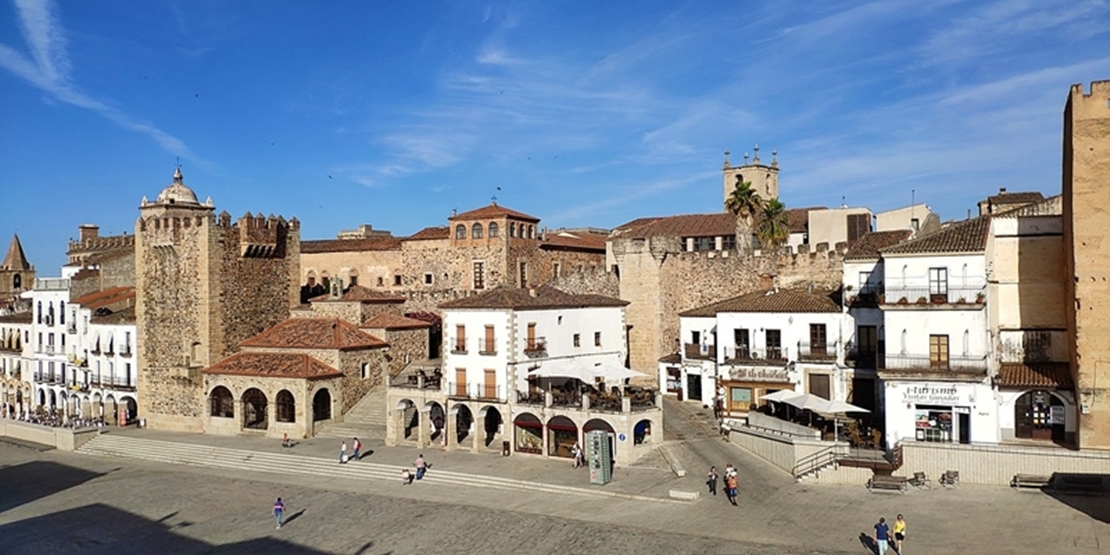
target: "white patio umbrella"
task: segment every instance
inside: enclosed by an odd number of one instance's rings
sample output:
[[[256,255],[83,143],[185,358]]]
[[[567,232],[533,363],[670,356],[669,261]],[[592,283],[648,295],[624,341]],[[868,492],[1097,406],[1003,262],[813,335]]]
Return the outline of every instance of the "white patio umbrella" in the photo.
[[[760,397],[763,400],[778,402],[785,402],[785,399],[793,397],[800,396],[801,394],[792,390],[780,390]]]
[[[616,365],[602,362],[594,364],[591,369],[596,375],[601,377],[608,382],[609,380],[622,381],[626,379],[646,376],[646,374]]]
[[[825,406],[829,403],[828,399],[809,393],[786,398],[783,402],[803,410],[807,409],[813,411]],[[809,419],[812,425],[812,413]]]
[[[839,439],[839,433],[838,424],[840,416],[845,416],[850,412],[863,412],[870,413],[868,409],[862,408],[843,401],[835,400],[831,400],[823,407],[812,410],[824,416],[832,416],[834,420],[834,438]]]
[[[568,378],[577,379],[586,383],[593,383],[594,377],[597,375],[592,368],[576,360],[569,360],[554,364],[541,366],[540,368],[531,371],[528,375],[543,378]]]

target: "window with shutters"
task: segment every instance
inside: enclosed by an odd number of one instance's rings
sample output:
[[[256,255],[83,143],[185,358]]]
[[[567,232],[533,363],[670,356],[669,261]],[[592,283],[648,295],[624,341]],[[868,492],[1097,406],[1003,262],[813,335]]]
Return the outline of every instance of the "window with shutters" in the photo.
[[[847,220],[847,229],[848,245],[852,245],[860,238],[864,235],[870,232],[870,215],[865,213],[863,214],[849,214]]]

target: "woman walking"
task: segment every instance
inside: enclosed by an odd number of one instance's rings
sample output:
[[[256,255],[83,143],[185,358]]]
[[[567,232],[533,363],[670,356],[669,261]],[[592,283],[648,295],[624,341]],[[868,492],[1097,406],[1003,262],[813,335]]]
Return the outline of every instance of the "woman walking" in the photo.
[[[894,524],[893,529],[895,548],[899,555],[903,555],[903,543],[906,533],[906,522],[902,514],[898,514]]]

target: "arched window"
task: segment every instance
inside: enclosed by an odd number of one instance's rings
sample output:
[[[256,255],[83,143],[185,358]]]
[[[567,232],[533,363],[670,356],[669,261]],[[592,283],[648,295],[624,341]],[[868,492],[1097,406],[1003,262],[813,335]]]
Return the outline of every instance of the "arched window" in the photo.
[[[499,228],[497,222],[491,222],[489,225],[488,238],[497,238],[499,235]]]
[[[278,422],[291,423],[295,422],[295,401],[293,396],[288,390],[280,390],[276,396],[277,410],[276,418]]]
[[[516,231],[517,227],[515,222],[511,222],[510,225],[509,232],[510,230],[510,238],[515,238],[516,236]]]
[[[65,322],[65,303],[64,301],[60,302],[59,316],[60,320],[59,324],[64,326]]]
[[[458,224],[455,229],[455,239],[466,239],[466,229],[464,225]]]
[[[13,289],[17,290],[21,289],[22,283],[22,279],[20,274],[15,274],[13,278]]]
[[[212,390],[209,398],[210,404],[210,416],[217,417],[232,418],[234,415],[234,398],[228,389],[223,386],[218,386]]]
[[[528,238],[530,239],[534,239],[535,237],[535,233],[534,226],[529,224],[528,229]]]
[[[483,234],[483,226],[479,223],[473,224],[471,233],[472,239],[478,239],[482,238]]]
[[[316,283],[316,273],[312,270],[307,271],[307,276],[306,283],[309,288],[314,287]]]

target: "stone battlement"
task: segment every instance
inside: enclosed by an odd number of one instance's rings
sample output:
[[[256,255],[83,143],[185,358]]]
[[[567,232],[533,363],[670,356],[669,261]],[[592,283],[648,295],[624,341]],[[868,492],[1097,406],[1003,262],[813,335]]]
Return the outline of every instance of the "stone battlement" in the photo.
[[[133,247],[135,239],[133,235],[125,234],[113,236],[99,236],[83,239],[85,240],[69,240],[67,254],[73,254],[88,251],[93,251],[110,250],[118,248]]]

